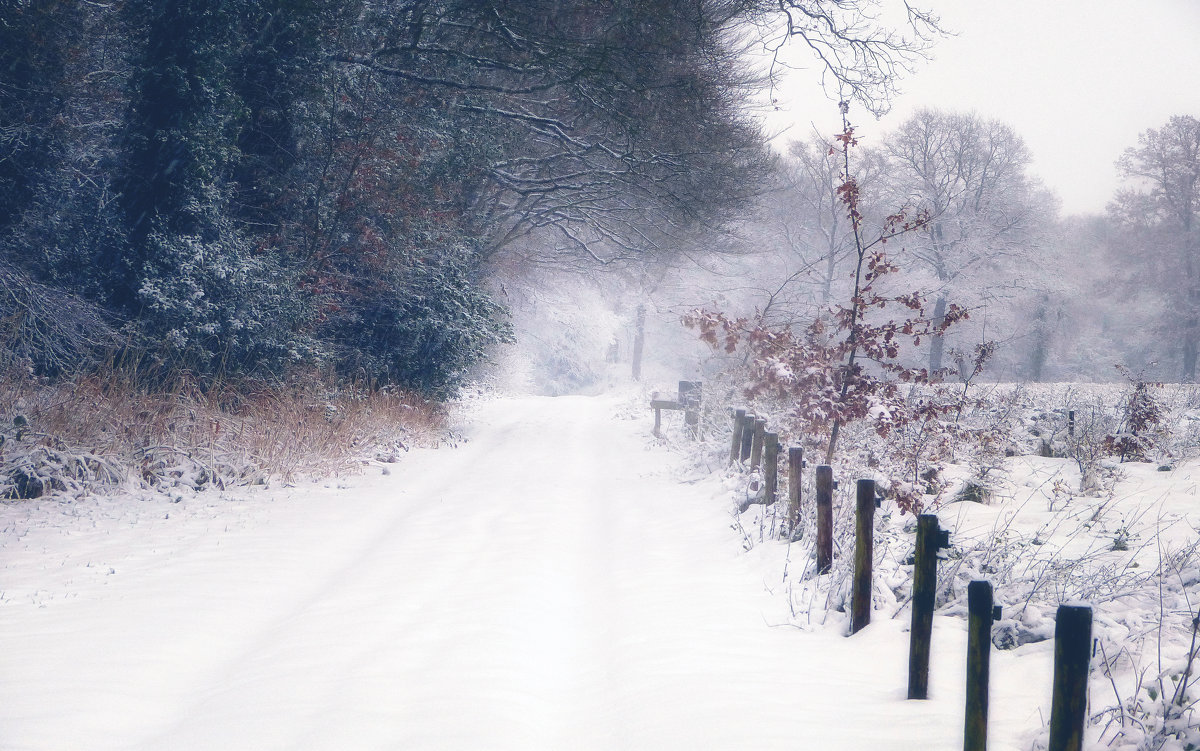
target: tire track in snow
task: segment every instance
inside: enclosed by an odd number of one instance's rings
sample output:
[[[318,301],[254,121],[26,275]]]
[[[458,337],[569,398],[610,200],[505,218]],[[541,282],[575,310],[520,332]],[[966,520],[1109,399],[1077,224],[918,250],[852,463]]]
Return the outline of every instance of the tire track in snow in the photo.
[[[318,583],[253,633],[191,694],[196,698],[178,709],[179,723],[143,743],[146,749],[234,747],[250,743],[256,748],[328,748],[319,742],[323,729],[346,733],[345,715],[361,723],[372,723],[370,715],[388,716],[388,705],[370,700],[404,689],[393,684],[407,676],[451,669],[448,648],[437,632],[447,631],[447,638],[479,639],[485,635],[477,623],[455,631],[453,622],[442,624],[435,602],[448,599],[458,621],[473,608],[454,594],[488,556],[499,520],[485,502],[486,478],[503,469],[504,446],[520,439],[518,428],[509,421],[478,431],[480,436],[455,451],[423,452],[423,465],[406,467],[384,485],[395,489],[397,500],[383,499],[363,510],[374,518],[351,520],[352,535],[335,546],[341,562],[319,574]],[[356,539],[364,528],[371,533],[365,540]]]

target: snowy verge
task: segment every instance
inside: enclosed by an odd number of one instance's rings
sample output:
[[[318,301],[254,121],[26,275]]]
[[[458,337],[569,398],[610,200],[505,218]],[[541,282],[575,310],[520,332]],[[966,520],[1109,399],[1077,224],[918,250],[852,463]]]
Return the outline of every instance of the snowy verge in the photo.
[[[930,500],[942,527],[951,530],[952,545],[939,565],[935,659],[947,660],[937,642],[965,629],[967,583],[978,578],[992,581],[1004,617],[993,627],[994,659],[1013,662],[1012,673],[993,667],[993,696],[1044,684],[1034,697],[1037,715],[1004,739],[1023,749],[1044,747],[1049,716],[1049,685],[1055,610],[1059,604],[1080,601],[1094,606],[1096,644],[1092,670],[1088,744],[1090,748],[1200,748],[1200,718],[1195,714],[1197,658],[1195,621],[1200,600],[1200,511],[1195,501],[1200,462],[1184,458],[1196,450],[1195,391],[1181,387],[1167,392],[1169,407],[1155,462],[1119,462],[1115,459],[1039,456],[1035,452],[1071,454],[1085,428],[1114,429],[1121,388],[1066,385],[1041,389],[1008,419],[1007,454],[989,460],[986,502],[967,501],[961,491],[981,470],[971,451],[963,451],[963,463],[948,462],[941,477],[943,494]],[[708,473],[724,487],[731,527],[776,603],[767,621],[811,633],[847,634],[852,569],[855,477],[842,477],[834,499],[835,561],[831,574],[816,575],[811,470],[804,477],[799,536],[792,542],[782,540],[785,504],[758,505],[763,476],[740,465],[728,467],[729,433],[719,414],[709,427],[709,440],[698,448],[677,431],[663,439],[685,453],[695,473]],[[873,620],[897,624],[896,653],[907,655],[916,520],[886,502],[876,515]],[[1067,436],[1067,409],[1049,406],[1057,402],[1078,411],[1078,434]]]

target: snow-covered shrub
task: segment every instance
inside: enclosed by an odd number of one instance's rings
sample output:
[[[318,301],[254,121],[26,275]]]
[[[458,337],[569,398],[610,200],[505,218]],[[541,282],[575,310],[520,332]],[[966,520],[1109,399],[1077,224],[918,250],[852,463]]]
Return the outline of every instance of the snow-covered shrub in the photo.
[[[1075,420],[1073,433],[1064,439],[1065,455],[1076,462],[1080,475],[1079,491],[1085,493],[1094,493],[1102,487],[1105,475],[1104,461],[1111,454],[1110,437],[1117,421],[1114,412],[1098,397],[1094,397],[1074,408]]]
[[[39,433],[4,430],[0,435],[0,499],[31,499],[54,493],[117,485],[123,480],[126,470],[110,458],[80,450],[74,451],[53,437]]]
[[[459,248],[421,259],[373,293],[354,300],[342,301],[338,314],[331,317],[323,332],[331,341],[339,371],[348,376],[364,375],[379,383],[398,385],[436,399],[450,399],[466,381],[471,368],[487,358],[493,346],[511,341],[512,333],[506,310],[484,288],[470,248]]]
[[[1162,424],[1165,418],[1164,408],[1155,392],[1161,388],[1161,384],[1151,383],[1141,379],[1132,377],[1126,372],[1131,386],[1122,406],[1122,420],[1116,431],[1105,437],[1105,448],[1109,453],[1118,456],[1121,461],[1149,461],[1152,453],[1162,441]]]
[[[269,254],[252,254],[247,241],[231,228],[226,220],[214,220],[215,231],[211,237],[154,232],[147,240],[149,256],[143,267],[137,294],[142,310],[136,325],[144,350],[157,353],[167,364],[204,373],[281,372],[285,367],[313,359],[316,344],[299,330],[313,312],[304,297],[299,295],[293,276]]]

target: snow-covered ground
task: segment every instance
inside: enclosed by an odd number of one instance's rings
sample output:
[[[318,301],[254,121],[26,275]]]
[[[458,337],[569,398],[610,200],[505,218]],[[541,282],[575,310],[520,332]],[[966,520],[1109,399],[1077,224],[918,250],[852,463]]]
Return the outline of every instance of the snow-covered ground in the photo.
[[[695,471],[649,436],[650,414],[621,397],[500,398],[479,403],[457,448],[415,450],[382,473],[308,486],[239,493],[27,501],[0,505],[0,749],[27,749],[870,749],[882,751],[958,749],[962,745],[965,621],[940,614],[935,622],[930,701],[906,702],[908,611],[880,608],[871,627],[848,639],[837,627],[797,628],[772,554],[745,553],[731,523],[728,480]],[[1028,749],[1048,719],[1053,643],[1044,641],[992,654],[991,749]],[[993,529],[1004,509],[972,506],[962,526]]]

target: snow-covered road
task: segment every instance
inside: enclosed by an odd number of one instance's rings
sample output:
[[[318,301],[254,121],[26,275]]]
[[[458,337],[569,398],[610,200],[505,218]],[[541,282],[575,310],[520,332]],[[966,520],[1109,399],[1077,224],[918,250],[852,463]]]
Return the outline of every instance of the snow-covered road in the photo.
[[[647,442],[648,422],[613,419],[619,403],[614,398],[501,399],[481,404],[459,448],[413,451],[387,475],[234,498],[100,499],[73,504],[47,501],[0,506],[0,749],[465,749],[961,749],[961,622],[940,619],[937,648],[951,656],[935,665],[932,702],[905,702],[906,618],[880,620],[852,640],[832,632],[767,626],[765,615],[778,605],[730,532],[726,498],[713,481],[682,485],[672,478],[670,453]],[[1047,672],[1026,684],[1030,698],[993,696],[993,749],[1017,748],[1024,731],[1037,726]],[[1006,654],[993,657],[993,672],[1003,670]]]

